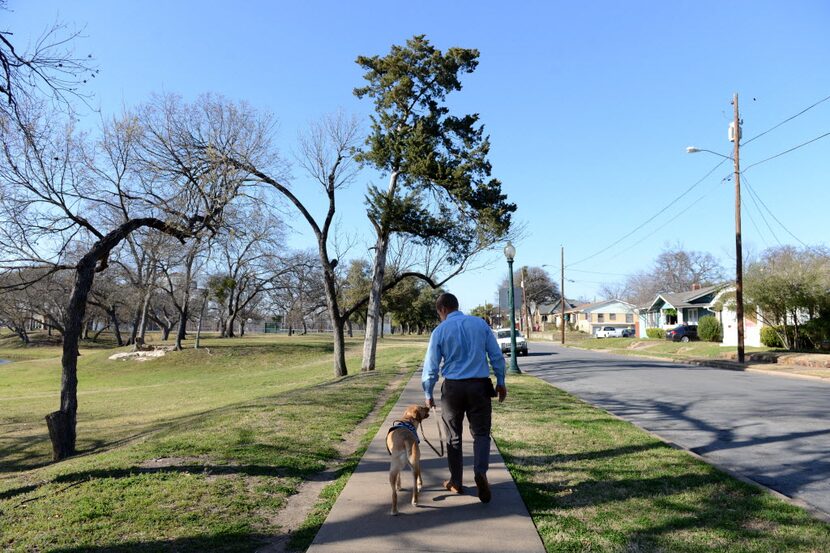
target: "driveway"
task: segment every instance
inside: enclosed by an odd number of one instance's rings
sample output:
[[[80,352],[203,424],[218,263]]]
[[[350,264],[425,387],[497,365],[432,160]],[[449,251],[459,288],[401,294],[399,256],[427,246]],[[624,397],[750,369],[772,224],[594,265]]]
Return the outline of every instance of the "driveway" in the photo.
[[[807,502],[830,517],[830,383],[770,375],[693,366],[566,348],[548,343],[531,343],[530,356],[517,358],[521,369],[714,462],[783,494]]]

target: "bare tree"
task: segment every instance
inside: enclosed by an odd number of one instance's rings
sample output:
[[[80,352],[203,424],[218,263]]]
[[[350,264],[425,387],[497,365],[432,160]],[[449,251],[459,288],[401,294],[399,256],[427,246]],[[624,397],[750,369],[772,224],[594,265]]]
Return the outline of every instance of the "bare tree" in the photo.
[[[693,285],[706,286],[722,282],[724,278],[724,271],[717,259],[711,253],[685,250],[681,244],[670,245],[666,244],[650,269],[632,274],[621,283],[608,283],[601,290],[601,294],[631,302],[636,305],[641,305],[654,299],[657,294],[663,292],[675,293],[690,290]],[[618,295],[612,295],[608,292],[613,292]]]
[[[262,211],[263,206],[256,202],[245,209],[235,212],[229,222],[230,230],[216,237],[214,257],[215,261],[214,274],[220,278],[213,280],[217,296],[223,298],[226,316],[221,331],[222,337],[234,337],[236,326],[243,312],[254,308],[264,294],[273,289],[279,276],[288,269],[277,253],[284,238],[281,222],[273,216]]]
[[[223,150],[250,151],[250,135],[237,107],[204,98],[189,106],[172,97],[161,97],[136,114],[129,114],[106,124],[98,140],[89,142],[69,125],[60,125],[55,115],[16,106],[24,117],[19,131],[0,134],[0,192],[0,253],[5,267],[15,269],[26,266],[49,266],[49,271],[72,270],[75,278],[67,306],[63,347],[60,409],[46,417],[56,461],[75,453],[78,343],[82,332],[88,297],[96,273],[107,269],[112,251],[135,231],[146,227],[182,240],[217,229],[226,205],[238,195],[247,175],[238,169],[215,161],[224,158]],[[194,137],[209,148],[211,163],[204,162],[200,156],[191,155]],[[70,262],[65,254],[71,246],[84,245],[79,260]]]
[[[82,90],[84,84],[98,74],[98,70],[92,64],[92,55],[76,56],[72,47],[81,32],[69,30],[65,24],[57,23],[46,29],[28,50],[20,50],[13,41],[14,33],[7,29],[0,30],[0,125],[5,121],[15,121],[19,119],[18,107],[30,105],[48,97],[67,108],[76,97],[85,101],[88,97]],[[0,0],[0,10],[7,10],[5,0]]]

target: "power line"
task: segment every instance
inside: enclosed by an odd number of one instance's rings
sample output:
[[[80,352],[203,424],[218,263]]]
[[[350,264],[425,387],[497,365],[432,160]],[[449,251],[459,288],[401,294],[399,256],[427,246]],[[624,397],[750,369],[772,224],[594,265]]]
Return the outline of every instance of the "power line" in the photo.
[[[760,198],[745,178],[744,181],[750,196],[762,219],[772,236],[779,245],[783,245],[781,241],[777,236],[760,206],[759,203]],[[756,228],[760,237],[761,232],[755,223],[750,211],[746,210]],[[766,242],[762,237],[766,245],[769,246]]]
[[[708,190],[699,197],[679,212],[677,213],[665,223],[655,229],[650,233],[631,245],[608,258],[609,261],[614,259],[623,253],[630,250],[643,242],[667,226],[675,222],[674,218],[678,217],[686,212],[697,204],[707,196],[711,190]],[[725,177],[716,185],[719,185],[726,181],[730,177]]]
[[[811,109],[826,101],[830,99],[830,94],[828,96],[818,101],[810,106],[806,108],[794,115],[786,119],[767,130],[742,143],[743,147],[760,137],[774,130],[788,122],[805,113]]]
[[[753,189],[753,192],[757,197],[760,202],[769,214],[781,227],[784,230],[797,241],[806,248],[810,247],[800,239],[789,230],[774,214],[762,199],[761,199]],[[746,179],[744,174],[744,181],[747,185],[748,188],[752,188]]]
[[[601,275],[624,276],[632,276],[631,274],[623,273],[619,273],[599,271],[595,271],[575,269],[570,269],[570,271],[575,272],[595,274]]]
[[[759,237],[763,242],[766,247],[769,247],[769,244],[765,237],[761,231],[760,228],[756,222],[751,210],[747,207],[744,211],[748,216]],[[760,207],[756,205],[756,206],[763,219],[763,213],[760,212]],[[765,223],[767,221],[764,219]]]
[[[569,264],[568,267],[582,263],[595,257],[607,251],[631,236],[639,230],[655,219],[667,209],[676,203],[688,194],[720,167],[728,159],[723,159],[700,179],[663,207],[648,219],[636,227],[631,231],[602,249],[586,257]]]
[[[829,132],[822,135],[784,151],[754,163],[744,168],[741,172],[742,174],[749,169],[758,165],[779,157],[826,137],[830,136],[830,132]]]

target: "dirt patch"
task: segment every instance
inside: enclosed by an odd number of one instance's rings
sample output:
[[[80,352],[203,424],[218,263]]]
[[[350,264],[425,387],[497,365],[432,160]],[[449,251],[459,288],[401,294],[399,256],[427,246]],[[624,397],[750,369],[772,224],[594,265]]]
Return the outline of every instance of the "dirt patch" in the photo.
[[[185,456],[177,457],[166,457],[147,460],[138,465],[139,468],[148,469],[171,467],[194,465],[207,465],[211,460],[206,456]]]
[[[342,465],[347,457],[355,453],[368,428],[378,422],[381,410],[391,396],[405,379],[409,378],[409,374],[402,374],[390,382],[384,390],[378,397],[371,412],[336,446],[340,459],[329,463],[322,472],[317,473],[301,484],[295,494],[287,498],[287,503],[275,516],[267,517],[270,524],[279,527],[283,533],[273,536],[266,545],[258,549],[256,553],[285,553],[292,533],[299,529],[317,503],[321,491],[336,479],[338,470]]]
[[[626,347],[627,350],[634,350],[649,349],[656,344],[638,341],[635,341]]]

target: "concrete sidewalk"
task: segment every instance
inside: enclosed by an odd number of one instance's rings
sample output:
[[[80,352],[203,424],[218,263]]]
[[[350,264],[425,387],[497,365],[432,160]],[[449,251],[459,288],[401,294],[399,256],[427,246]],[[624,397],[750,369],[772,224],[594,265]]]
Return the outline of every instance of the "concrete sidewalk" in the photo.
[[[488,475],[493,497],[489,505],[479,502],[473,480],[472,457],[472,438],[465,427],[464,445],[465,465],[464,474],[466,494],[462,495],[451,494],[442,488],[442,482],[449,477],[446,458],[438,458],[425,442],[421,441],[421,460],[423,484],[417,508],[411,505],[412,472],[407,469],[402,475],[403,492],[399,492],[399,516],[390,516],[391,492],[388,477],[390,460],[385,445],[387,430],[409,404],[423,404],[423,397],[420,382],[420,373],[416,373],[406,387],[399,400],[373,440],[357,468],[339,497],[308,551],[312,553],[461,552],[536,553],[546,551],[514,483],[494,443],[491,447],[491,460]],[[440,450],[435,420],[431,417],[424,421],[427,438]]]

